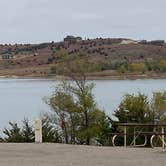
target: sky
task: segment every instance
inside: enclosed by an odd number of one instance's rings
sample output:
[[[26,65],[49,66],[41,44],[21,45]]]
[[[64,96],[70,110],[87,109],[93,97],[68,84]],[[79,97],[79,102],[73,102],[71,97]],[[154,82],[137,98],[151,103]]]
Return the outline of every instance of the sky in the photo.
[[[140,40],[144,39],[151,40],[163,39],[166,40],[166,23],[165,19],[166,13],[166,0],[0,0],[0,43],[39,43],[51,41],[61,41],[67,35],[81,36],[84,38],[95,38],[99,37],[108,38],[115,37],[117,38],[122,37]]]

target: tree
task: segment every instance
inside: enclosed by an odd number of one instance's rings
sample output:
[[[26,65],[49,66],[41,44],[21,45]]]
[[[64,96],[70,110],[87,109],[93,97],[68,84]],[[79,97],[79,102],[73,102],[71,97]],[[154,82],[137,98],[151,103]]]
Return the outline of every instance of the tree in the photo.
[[[4,141],[11,142],[34,142],[34,130],[32,125],[30,125],[30,123],[28,119],[25,119],[21,122],[23,122],[23,124],[20,128],[17,123],[11,122],[9,122],[9,128],[5,128],[3,132],[6,136],[4,139]]]
[[[97,137],[99,137],[99,134],[104,126],[103,121],[106,123],[106,120],[107,118],[104,112],[97,108],[92,91],[92,90],[94,86],[93,84],[86,84],[82,89],[79,87],[73,87],[71,88],[72,92],[75,96],[77,100],[77,104],[79,112],[80,119],[79,130],[77,131],[78,135],[78,138],[84,142],[89,145],[92,138]]]
[[[127,70],[124,65],[121,65],[118,69],[119,73],[124,74]]]
[[[129,94],[125,95],[117,110],[114,113],[115,116],[118,120],[118,122],[123,123],[152,123],[153,121],[153,112],[152,112],[150,104],[146,95],[139,93],[135,95],[134,94],[130,95]],[[128,138],[128,143],[130,142],[131,144],[132,139],[133,139],[131,134],[133,133],[133,128],[127,128]],[[137,143],[141,144],[144,142],[144,138],[140,137],[138,138],[137,139]],[[118,127],[117,129],[116,127],[116,132],[123,131],[122,128]],[[141,131],[147,131],[147,128],[142,128]],[[120,138],[119,140],[119,144],[122,144],[122,140]],[[149,127],[148,130],[149,132],[153,130],[153,129]]]
[[[35,139],[34,134],[34,130],[32,125],[30,125],[30,123],[28,119],[24,119],[23,122],[23,126],[21,132],[21,134],[23,138],[23,142],[34,142]]]
[[[23,137],[22,136],[20,127],[18,127],[17,123],[15,123],[9,122],[10,128],[9,129],[5,128],[3,132],[6,136],[6,138],[4,138],[4,141],[9,142],[23,142]]]
[[[18,124],[13,122],[9,122],[9,128],[5,128],[3,132],[5,134],[5,138],[0,138],[3,140],[1,141],[10,142],[16,142],[20,143],[26,142],[26,143],[30,142],[34,142],[35,140],[35,136],[34,138],[35,132],[34,134],[34,129],[33,125],[31,125],[28,119],[24,119],[23,122],[22,120],[23,124],[24,125],[18,126]],[[52,125],[54,124],[48,116],[44,115],[40,118],[42,118],[42,130],[43,142],[62,142],[60,136],[60,134],[57,129],[56,126]]]
[[[53,142],[60,143],[62,142],[61,138],[61,134],[59,133],[57,128],[54,124],[54,120],[53,122],[52,119],[48,116],[50,115],[44,114],[42,117],[42,138],[43,142]]]
[[[75,128],[75,122],[73,122],[77,119],[76,116],[77,116],[76,114],[75,103],[73,97],[69,91],[70,88],[68,87],[70,86],[68,83],[64,82],[58,86],[55,90],[54,94],[51,96],[47,102],[51,107],[52,109],[56,114],[56,122],[63,132],[65,138],[65,142],[68,143],[69,143],[69,132],[70,134],[71,139],[73,139],[74,136],[73,135]],[[69,129],[72,129],[70,132]]]
[[[89,86],[89,84],[84,87],[85,88],[81,93],[81,90],[77,87],[70,83],[63,82],[63,83],[59,85],[56,89],[54,93],[49,99],[48,103],[51,107],[54,112],[55,112],[57,121],[60,128],[64,135],[65,141],[65,143],[71,143],[76,144],[74,143],[84,144],[82,143],[90,144],[90,142],[93,138],[97,137],[100,141],[106,131],[102,131],[102,129],[107,128],[109,128],[109,122],[107,121],[107,117],[104,112],[98,109],[96,105],[94,100],[94,96],[92,94],[92,89],[93,87],[91,83]]]
[[[147,69],[146,65],[143,63],[133,63],[130,65],[131,71],[136,72],[140,72],[144,73]]]
[[[166,60],[161,60],[158,65],[160,69],[161,72],[165,72],[166,70]]]
[[[95,70],[93,64],[89,62],[87,56],[81,56],[73,55],[71,56],[66,56],[61,64],[61,67],[57,68],[56,72],[66,76],[72,80],[72,82],[63,81],[63,83],[59,85],[56,89],[54,93],[47,102],[51,107],[58,117],[59,123],[64,134],[66,144],[67,143],[77,143],[81,144],[85,143],[85,144],[89,145],[91,140],[96,137],[98,137],[101,133],[101,129],[106,125],[102,121],[106,121],[107,117],[104,112],[98,109],[96,105],[92,91],[94,84],[87,82],[87,74]]]
[[[139,95],[128,95],[130,94],[125,95],[122,101],[119,106],[119,107],[115,112],[114,114],[116,118],[117,118],[119,122],[134,122],[141,123],[152,122],[153,120],[152,111],[151,111],[148,99],[148,97],[143,94],[139,93],[137,94]]]
[[[154,94],[153,92],[153,97],[151,105],[153,111],[154,119],[155,121],[159,122],[163,123],[161,122],[166,122],[166,92],[155,92]]]

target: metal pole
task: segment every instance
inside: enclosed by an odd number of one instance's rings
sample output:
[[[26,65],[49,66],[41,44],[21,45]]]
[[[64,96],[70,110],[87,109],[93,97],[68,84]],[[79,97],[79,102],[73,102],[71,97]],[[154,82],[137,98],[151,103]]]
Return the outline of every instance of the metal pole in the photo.
[[[134,128],[134,147],[136,145],[136,141],[135,132],[135,126]]]
[[[165,146],[165,141],[164,138],[165,140],[164,136],[165,132],[164,134],[164,127],[162,125],[162,148],[166,147]]]
[[[127,139],[127,130],[125,125],[124,127],[124,147],[128,146],[127,145],[126,143]]]

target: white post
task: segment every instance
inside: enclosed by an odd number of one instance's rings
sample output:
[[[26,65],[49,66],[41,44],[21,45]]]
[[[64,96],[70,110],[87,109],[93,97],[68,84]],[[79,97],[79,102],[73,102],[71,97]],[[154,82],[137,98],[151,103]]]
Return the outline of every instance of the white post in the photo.
[[[164,131],[164,127],[162,125],[162,146],[164,149],[165,145],[164,134],[165,134]]]
[[[35,143],[42,143],[42,121],[40,119],[36,119],[35,122]]]

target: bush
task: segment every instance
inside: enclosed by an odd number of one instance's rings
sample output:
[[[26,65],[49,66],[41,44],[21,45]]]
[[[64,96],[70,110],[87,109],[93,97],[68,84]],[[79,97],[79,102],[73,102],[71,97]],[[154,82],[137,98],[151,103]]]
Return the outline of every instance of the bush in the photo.
[[[153,118],[151,108],[150,110],[150,105],[148,99],[148,97],[143,94],[139,93],[138,95],[128,95],[130,94],[125,95],[117,110],[114,112],[114,116],[118,119],[119,122],[124,122],[122,123],[130,122],[128,123],[135,122],[140,123],[153,122]]]
[[[34,128],[27,119],[25,119],[23,120],[23,124],[22,126],[18,126],[18,124],[13,122],[9,122],[9,128],[5,128],[3,132],[6,135],[4,136],[6,137],[2,138],[2,141],[8,142],[21,143],[25,142],[28,143],[33,142],[35,141],[35,137]],[[57,129],[52,122],[48,116],[43,116],[42,119],[42,130],[43,142],[55,142],[59,143],[62,142],[61,139],[60,134],[59,134]]]
[[[132,63],[130,66],[131,71],[134,72],[140,72],[145,73],[143,72],[147,71],[146,65],[143,63]]]
[[[19,127],[17,123],[9,122],[9,126],[10,126],[9,128],[5,128],[3,132],[6,136],[4,139],[5,142],[34,142],[34,132],[33,127],[32,127],[27,119],[24,119],[23,121],[23,125],[22,127],[23,128]]]

